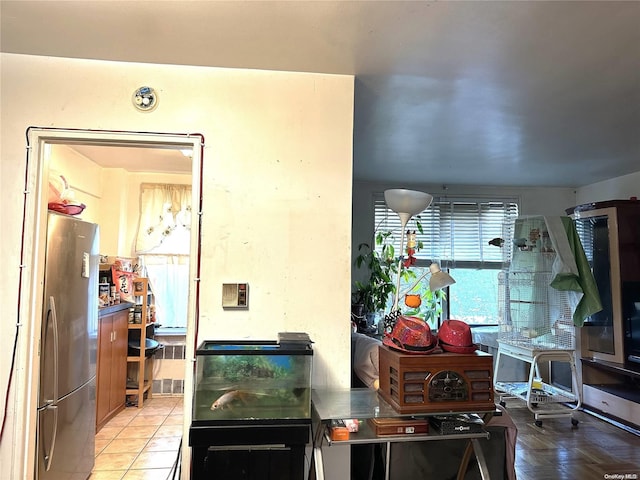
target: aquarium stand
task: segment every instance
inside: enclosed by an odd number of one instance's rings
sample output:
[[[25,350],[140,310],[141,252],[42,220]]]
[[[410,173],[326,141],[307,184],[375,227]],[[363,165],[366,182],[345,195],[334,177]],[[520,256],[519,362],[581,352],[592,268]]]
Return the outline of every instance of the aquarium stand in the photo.
[[[304,462],[305,450],[310,438],[310,421],[292,424],[282,423],[274,423],[226,425],[192,425],[189,434],[189,444],[192,448],[191,479],[224,480],[228,479],[241,480],[296,480],[304,478]]]

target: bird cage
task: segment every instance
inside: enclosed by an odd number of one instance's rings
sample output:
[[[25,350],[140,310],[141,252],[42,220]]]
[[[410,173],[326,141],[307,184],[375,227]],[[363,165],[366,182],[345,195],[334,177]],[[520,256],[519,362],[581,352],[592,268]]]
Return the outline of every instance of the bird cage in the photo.
[[[544,273],[517,273],[505,272],[500,279],[500,300],[501,310],[498,340],[511,344],[539,348],[573,350],[575,346],[575,328],[572,321],[572,311],[567,292],[556,290],[549,286],[551,275]]]
[[[575,349],[575,331],[572,318],[573,309],[568,293],[549,286],[554,278],[553,265],[556,259],[554,248],[549,238],[544,217],[520,217],[515,222],[510,255],[499,280],[500,324],[498,340],[509,344],[539,348],[571,350]]]

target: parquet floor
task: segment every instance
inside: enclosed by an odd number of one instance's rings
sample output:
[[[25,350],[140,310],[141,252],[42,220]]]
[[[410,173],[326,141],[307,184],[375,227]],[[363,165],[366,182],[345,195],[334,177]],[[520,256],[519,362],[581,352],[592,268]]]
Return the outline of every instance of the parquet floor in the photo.
[[[516,472],[518,480],[545,480],[549,479],[576,480],[640,480],[640,437],[599,419],[582,411],[574,411],[574,418],[580,421],[576,427],[572,426],[570,417],[544,418],[540,427],[535,425],[534,415],[521,400],[510,399],[506,401],[507,410],[518,427],[516,454]]]

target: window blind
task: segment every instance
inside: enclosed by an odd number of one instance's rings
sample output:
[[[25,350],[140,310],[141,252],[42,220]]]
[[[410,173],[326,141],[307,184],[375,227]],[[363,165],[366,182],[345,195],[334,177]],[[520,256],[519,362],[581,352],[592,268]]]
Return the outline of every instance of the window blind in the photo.
[[[415,254],[418,264],[426,265],[432,261],[438,261],[442,267],[493,268],[500,267],[505,260],[505,254],[510,248],[505,249],[489,244],[490,240],[507,237],[518,214],[518,198],[494,198],[488,199],[456,197],[435,197],[429,208],[409,221],[407,230],[416,232],[416,240],[422,243],[422,248]],[[392,231],[395,251],[400,252],[400,232],[401,225],[398,215],[387,207],[382,194],[376,194],[374,198],[375,224],[376,232],[385,231]],[[508,243],[511,238],[505,238]]]
[[[603,222],[602,218],[581,218],[574,221],[578,235],[582,244],[586,257],[589,263],[592,264],[596,231],[596,225]],[[605,222],[605,228],[607,227]]]

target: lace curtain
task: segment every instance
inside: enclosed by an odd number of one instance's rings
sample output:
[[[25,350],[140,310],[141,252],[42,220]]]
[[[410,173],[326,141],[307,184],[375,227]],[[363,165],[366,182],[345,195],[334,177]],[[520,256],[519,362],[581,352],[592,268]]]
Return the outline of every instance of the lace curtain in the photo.
[[[136,243],[136,253],[141,254],[150,252],[188,255],[190,243],[191,209],[191,185],[161,184],[141,184],[141,191],[139,228]]]
[[[139,228],[136,240],[136,251],[148,278],[155,301],[157,322],[164,327],[186,327],[189,284],[189,260],[191,217],[191,185],[157,184],[141,184],[141,191]]]

